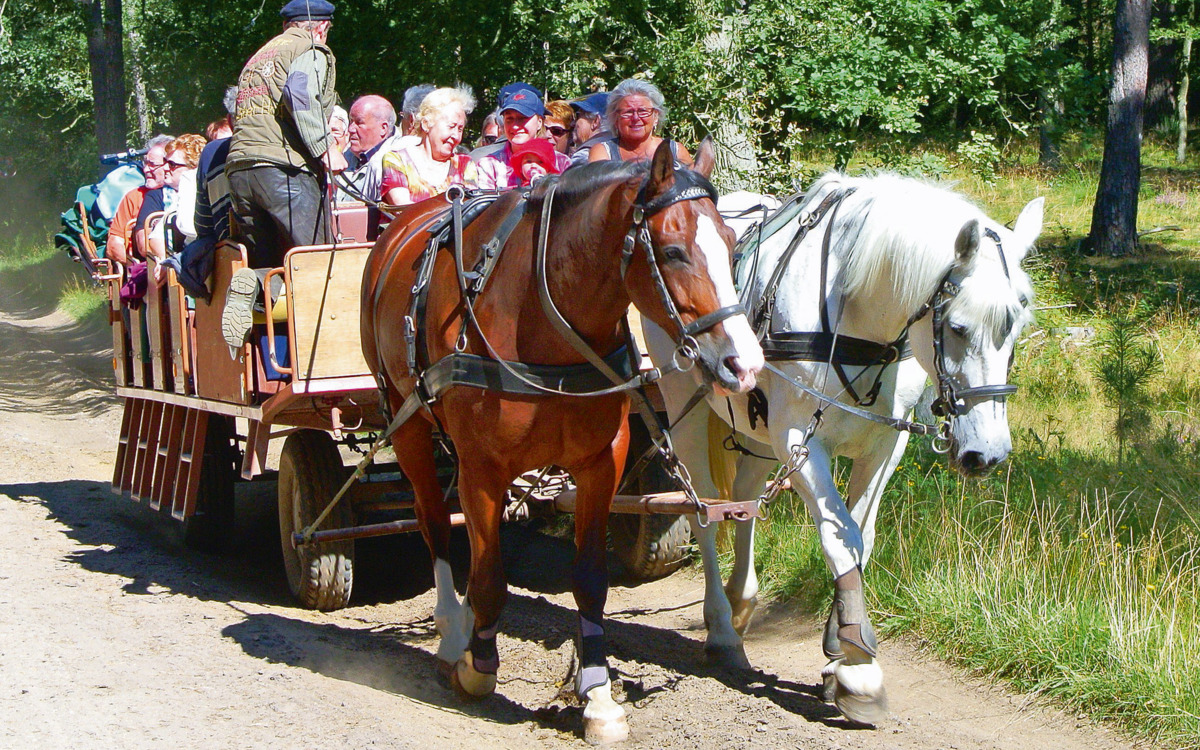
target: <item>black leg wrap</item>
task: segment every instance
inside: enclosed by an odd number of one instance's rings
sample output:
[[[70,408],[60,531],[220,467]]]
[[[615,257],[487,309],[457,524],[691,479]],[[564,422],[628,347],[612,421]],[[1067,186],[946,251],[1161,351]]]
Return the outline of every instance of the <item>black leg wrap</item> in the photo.
[[[494,626],[485,630],[482,634],[477,630],[473,631],[468,648],[472,655],[474,669],[481,673],[495,674],[498,670],[499,661],[495,635],[497,630]]]

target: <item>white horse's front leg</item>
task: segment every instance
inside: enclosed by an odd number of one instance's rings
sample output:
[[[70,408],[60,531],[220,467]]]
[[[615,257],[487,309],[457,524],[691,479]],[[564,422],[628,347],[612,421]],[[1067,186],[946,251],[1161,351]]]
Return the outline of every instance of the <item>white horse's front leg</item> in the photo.
[[[834,616],[827,624],[823,647],[829,662],[822,671],[826,695],[848,719],[864,724],[874,724],[886,716],[887,704],[882,672],[875,658],[877,647],[873,630],[867,617],[862,585],[863,540],[860,528],[838,493],[831,471],[831,458],[819,440],[811,440],[808,445],[810,456],[792,483],[801,493],[817,528],[827,563],[835,577]],[[789,429],[779,451],[790,451],[803,437],[801,430]]]
[[[704,574],[705,590],[703,609],[707,635],[705,645],[705,656],[711,664],[728,667],[750,669],[750,664],[745,654],[742,637],[734,625],[734,613],[726,594],[720,572],[716,545],[718,524],[711,524],[706,527],[701,527],[694,516],[688,516],[700,550]]]

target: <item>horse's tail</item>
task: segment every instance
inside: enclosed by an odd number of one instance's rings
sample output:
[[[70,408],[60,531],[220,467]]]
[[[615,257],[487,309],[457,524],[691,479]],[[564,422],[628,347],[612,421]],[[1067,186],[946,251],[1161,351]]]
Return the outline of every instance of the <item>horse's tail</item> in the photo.
[[[733,483],[736,472],[736,454],[724,448],[724,439],[729,429],[716,414],[710,410],[708,417],[707,430],[708,461],[710,477],[717,491],[719,500],[732,500],[733,490]]]

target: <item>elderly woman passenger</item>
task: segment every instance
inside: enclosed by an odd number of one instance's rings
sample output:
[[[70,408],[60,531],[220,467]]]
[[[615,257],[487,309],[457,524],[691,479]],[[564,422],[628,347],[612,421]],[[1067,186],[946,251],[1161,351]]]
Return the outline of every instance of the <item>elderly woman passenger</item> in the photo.
[[[656,150],[664,139],[656,134],[666,111],[662,94],[653,84],[637,79],[625,79],[609,94],[606,111],[606,118],[609,129],[616,137],[591,147],[588,161],[614,160],[631,161],[652,159]],[[665,139],[669,144],[677,167],[692,165],[692,157],[685,147],[669,139]]]
[[[476,186],[476,170],[468,156],[455,152],[461,142],[467,116],[474,109],[475,101],[470,89],[465,86],[436,89],[424,97],[414,117],[415,130],[419,138],[419,143],[385,155],[383,161],[382,195],[388,204],[405,205],[421,201],[445,192],[452,185]]]
[[[478,163],[479,172],[478,187],[482,189],[503,190],[519,187],[522,183],[521,175],[512,168],[511,163],[514,148],[538,137],[543,128],[546,113],[540,90],[523,83],[515,83],[502,88],[499,103],[506,140],[502,148],[481,158]],[[560,172],[570,164],[569,158],[564,154],[556,152],[553,172]]]

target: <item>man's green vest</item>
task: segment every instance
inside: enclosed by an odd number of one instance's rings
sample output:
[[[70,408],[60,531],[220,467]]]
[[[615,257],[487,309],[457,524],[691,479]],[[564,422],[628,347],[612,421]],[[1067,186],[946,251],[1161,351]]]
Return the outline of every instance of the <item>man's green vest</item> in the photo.
[[[327,56],[328,74],[323,84],[319,101],[313,104],[328,114],[335,102],[335,59],[332,52],[326,45],[316,42],[309,31],[293,26],[268,42],[250,58],[239,77],[236,113],[227,165],[229,171],[265,164],[304,168],[319,174],[321,170],[317,156],[308,154],[289,110],[283,102],[283,90],[293,62],[300,55],[313,49]]]

